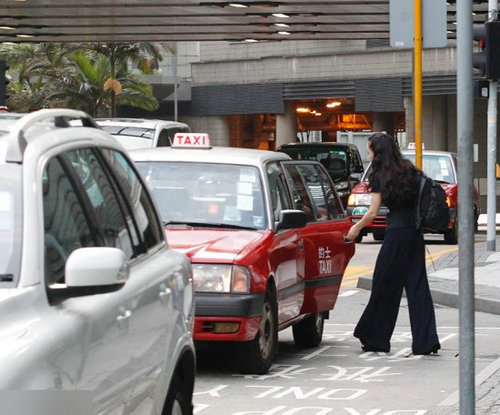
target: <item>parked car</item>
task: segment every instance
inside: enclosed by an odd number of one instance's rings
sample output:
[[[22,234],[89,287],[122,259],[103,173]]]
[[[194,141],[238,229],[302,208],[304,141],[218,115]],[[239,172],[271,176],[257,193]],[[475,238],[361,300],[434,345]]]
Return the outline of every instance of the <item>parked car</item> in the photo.
[[[450,215],[450,220],[446,228],[436,232],[444,235],[444,241],[448,244],[456,244],[458,241],[458,231],[457,208],[458,197],[457,168],[457,157],[455,153],[440,151],[423,150],[422,155],[422,169],[426,175],[430,177],[440,184],[446,192]],[[355,186],[349,198],[347,206],[347,210],[350,217],[353,222],[359,220],[367,210],[370,204],[371,200],[368,183],[368,176],[370,171],[370,167],[368,167],[360,183]],[[374,240],[383,240],[385,234],[386,220],[388,208],[382,205],[376,217],[359,235],[357,242],[361,242],[362,238],[369,233],[373,233]],[[471,202],[471,208],[474,209],[474,215],[477,229],[477,222],[480,212],[479,196],[476,188],[474,188],[474,196]],[[406,150],[401,152],[405,158],[415,162],[415,150]]]
[[[178,132],[189,132],[190,128],[187,124],[178,122],[154,119],[118,118],[99,119],[95,120],[99,126],[117,138],[127,150],[155,147],[170,146],[174,136]]]
[[[91,391],[93,398],[93,414],[191,414],[195,369],[195,352],[192,334],[194,319],[194,294],[190,261],[186,256],[168,247],[159,217],[149,192],[121,145],[107,133],[100,129],[88,115],[79,111],[55,109],[38,111],[27,115],[13,114],[0,115],[0,276],[0,336],[2,347],[0,353],[0,390],[56,390]],[[71,125],[69,120],[80,120],[80,127]]]
[[[362,160],[358,149],[354,144],[331,142],[308,142],[306,143],[295,143],[285,144],[279,147],[278,150],[287,154],[297,160],[315,160],[320,162],[326,169],[330,175],[334,183],[335,188],[345,208],[348,197],[352,189],[360,180],[364,171]]]
[[[352,224],[347,218],[331,179],[322,165],[315,161],[295,161],[284,153],[240,148],[210,147],[208,135],[192,134],[177,134],[173,147],[132,151],[131,155],[153,193],[161,214],[170,246],[188,255],[192,260],[196,298],[194,340],[199,346],[219,341],[231,342],[234,358],[241,372],[263,374],[269,370],[278,344],[278,331],[292,325],[295,344],[309,348],[319,345],[322,339],[324,320],[335,305],[345,269],[354,252],[354,244],[344,238]]]

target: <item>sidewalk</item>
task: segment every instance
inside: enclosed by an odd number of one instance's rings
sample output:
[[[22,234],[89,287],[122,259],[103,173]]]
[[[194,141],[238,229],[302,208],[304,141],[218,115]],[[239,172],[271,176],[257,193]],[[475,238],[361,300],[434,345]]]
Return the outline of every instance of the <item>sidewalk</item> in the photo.
[[[497,252],[487,251],[486,234],[476,234],[476,240],[474,253],[475,311],[500,315],[500,237],[497,233],[496,246]],[[456,308],[459,307],[458,285],[459,271],[459,250],[444,255],[427,265],[427,270],[430,289],[434,303]],[[496,365],[492,373],[487,374],[485,379],[479,379],[476,374],[476,415],[491,415],[500,413],[500,365]],[[441,407],[429,412],[428,415],[454,415],[459,414],[459,406],[455,405]],[[371,289],[372,276],[359,278],[357,288]]]

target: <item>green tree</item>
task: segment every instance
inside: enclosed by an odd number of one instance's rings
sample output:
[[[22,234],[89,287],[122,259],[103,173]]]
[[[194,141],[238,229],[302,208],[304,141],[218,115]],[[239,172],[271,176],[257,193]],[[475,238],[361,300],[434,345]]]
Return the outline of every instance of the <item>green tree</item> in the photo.
[[[12,72],[18,73],[18,77],[9,84],[11,97],[8,103],[15,111],[23,111],[45,107],[70,107],[82,109],[94,115],[101,114],[114,116],[116,112],[116,105],[128,105],[150,110],[158,109],[159,104],[152,94],[151,86],[140,80],[140,73],[151,73],[151,63],[161,60],[161,48],[153,44],[146,43],[128,44],[119,43],[112,44],[87,43],[83,44],[24,44],[1,50],[0,56],[8,61]],[[129,69],[134,66],[138,69]]]

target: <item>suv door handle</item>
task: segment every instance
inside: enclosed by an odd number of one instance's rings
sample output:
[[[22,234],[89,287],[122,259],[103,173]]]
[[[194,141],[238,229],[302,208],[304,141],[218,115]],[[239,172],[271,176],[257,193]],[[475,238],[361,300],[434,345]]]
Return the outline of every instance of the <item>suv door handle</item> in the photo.
[[[162,284],[160,287],[159,298],[163,305],[167,304],[168,300],[170,297],[172,292],[171,289]]]
[[[120,314],[116,317],[117,323],[120,328],[125,328],[132,314],[131,310],[126,310],[122,309]]]
[[[345,234],[343,235],[344,243],[346,244],[350,244],[354,243],[354,240],[351,240],[347,238],[347,234]]]

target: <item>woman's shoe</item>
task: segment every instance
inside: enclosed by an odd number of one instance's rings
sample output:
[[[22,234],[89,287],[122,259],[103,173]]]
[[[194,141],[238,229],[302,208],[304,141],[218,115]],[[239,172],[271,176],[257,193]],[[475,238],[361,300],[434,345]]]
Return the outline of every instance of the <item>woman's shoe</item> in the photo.
[[[431,348],[426,351],[422,353],[412,353],[415,355],[425,355],[436,354],[440,348],[440,344],[438,343],[434,345]]]
[[[374,346],[362,344],[361,347],[364,352],[382,352],[387,353],[391,350],[387,349],[379,348]]]

